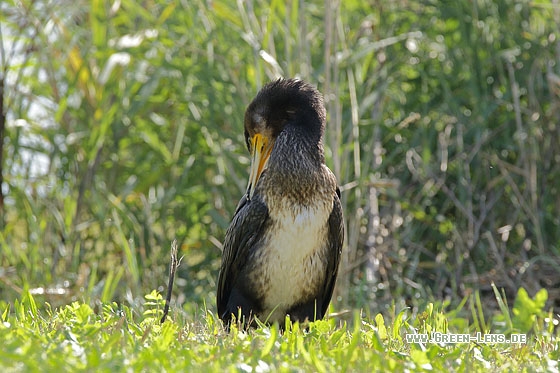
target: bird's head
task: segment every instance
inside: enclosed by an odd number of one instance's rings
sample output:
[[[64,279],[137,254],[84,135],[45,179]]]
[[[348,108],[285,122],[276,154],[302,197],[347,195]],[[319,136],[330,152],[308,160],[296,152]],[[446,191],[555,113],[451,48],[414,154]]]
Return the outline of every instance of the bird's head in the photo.
[[[299,127],[304,134],[312,141],[320,142],[324,131],[326,114],[322,96],[314,87],[303,81],[296,79],[285,79],[281,78],[264,86],[247,108],[244,119],[245,138],[248,149],[251,154],[251,168],[247,194],[250,200],[255,190],[258,179],[266,168],[276,140],[280,133],[288,126]]]

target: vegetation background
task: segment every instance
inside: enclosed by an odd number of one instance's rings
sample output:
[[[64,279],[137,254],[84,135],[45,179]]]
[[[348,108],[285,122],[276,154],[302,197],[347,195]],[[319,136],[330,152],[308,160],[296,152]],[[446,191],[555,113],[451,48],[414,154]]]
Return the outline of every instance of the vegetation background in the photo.
[[[340,179],[347,235],[333,310],[362,309],[367,313],[388,312],[391,307],[418,306],[433,298],[457,304],[474,290],[480,290],[485,312],[495,304],[492,282],[512,297],[522,285],[532,297],[541,288],[549,289],[547,308],[560,309],[560,10],[559,1],[485,0],[253,1],[7,0],[0,2],[0,304],[11,304],[27,292],[56,307],[78,300],[94,307],[114,300],[130,306],[141,304],[146,293],[165,290],[170,243],[176,238],[184,258],[178,273],[173,303],[192,317],[214,307],[221,241],[235,207],[246,186],[249,158],[243,142],[242,119],[245,108],[262,84],[277,77],[300,77],[316,85],[325,97],[328,115],[327,162]],[[486,292],[493,298],[485,304]]]

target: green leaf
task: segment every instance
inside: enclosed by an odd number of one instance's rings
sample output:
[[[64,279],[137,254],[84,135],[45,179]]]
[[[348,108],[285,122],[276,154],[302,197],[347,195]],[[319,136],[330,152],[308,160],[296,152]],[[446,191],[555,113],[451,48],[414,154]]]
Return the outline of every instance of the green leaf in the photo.
[[[432,368],[431,361],[427,355],[426,351],[424,351],[415,349],[410,352],[411,359],[419,368],[427,370],[432,370]]]
[[[106,43],[107,39],[107,28],[108,20],[106,19],[105,8],[107,3],[101,0],[92,0],[90,9],[91,13],[90,19],[91,27],[91,33],[93,37],[93,41],[94,45],[98,47],[102,47]]]
[[[514,329],[526,333],[530,331],[534,324],[536,317],[544,315],[544,308],[548,299],[548,294],[547,290],[543,288],[536,293],[534,299],[530,298],[527,292],[524,288],[519,288],[516,299],[515,299],[512,311],[513,315],[512,321]]]
[[[274,324],[270,329],[270,335],[267,339],[266,343],[265,344],[261,350],[261,358],[263,358],[269,355],[273,348],[276,342],[278,334],[278,324]]]
[[[383,315],[379,313],[375,317],[375,323],[377,328],[377,332],[381,340],[386,340],[388,337],[387,331],[383,317]]]

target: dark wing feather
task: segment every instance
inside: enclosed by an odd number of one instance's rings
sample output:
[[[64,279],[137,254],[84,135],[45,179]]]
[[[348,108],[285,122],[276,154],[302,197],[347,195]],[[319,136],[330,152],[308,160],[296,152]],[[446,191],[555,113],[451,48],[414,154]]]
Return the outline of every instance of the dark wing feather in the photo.
[[[331,299],[333,292],[337,276],[339,264],[341,256],[344,236],[344,228],[342,211],[340,199],[340,189],[337,187],[333,203],[333,209],[329,217],[328,224],[329,229],[328,238],[330,254],[326,256],[328,257],[327,270],[327,276],[326,278],[322,296],[322,302],[321,317],[324,317]]]
[[[268,216],[268,208],[257,193],[250,201],[245,195],[237,207],[236,212],[228,229],[224,241],[222,261],[218,282],[217,297],[218,315],[222,318],[227,311],[227,307],[231,292],[238,276],[243,271],[250,253],[251,249],[262,235],[262,231]]]

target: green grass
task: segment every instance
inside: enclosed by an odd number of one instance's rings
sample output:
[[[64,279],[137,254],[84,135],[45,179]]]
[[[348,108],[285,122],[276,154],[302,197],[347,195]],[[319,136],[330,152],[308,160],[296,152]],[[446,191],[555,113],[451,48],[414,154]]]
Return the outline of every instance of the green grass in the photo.
[[[429,303],[419,312],[414,313],[410,309],[394,310],[388,315],[363,316],[357,310],[344,321],[337,316],[304,325],[287,321],[283,333],[277,325],[263,326],[245,333],[234,328],[227,334],[210,308],[202,307],[200,318],[173,307],[167,322],[160,324],[163,306],[162,296],[155,291],[145,296],[143,307],[133,308],[112,303],[99,304],[94,309],[88,304],[77,302],[56,309],[37,305],[33,296],[28,293],[12,307],[4,306],[0,328],[0,370],[5,371],[97,371],[241,371],[245,372],[290,371],[337,372],[352,371],[455,371],[459,372],[514,371],[558,371],[558,316],[543,311],[547,295],[545,290],[532,299],[521,289],[510,312],[506,306],[486,321],[476,295],[464,299],[458,308],[450,309],[445,305]],[[526,335],[527,343],[409,343],[405,335],[436,332],[446,335],[461,333],[472,335],[504,334],[505,338],[511,338],[513,333]],[[495,287],[498,304],[507,302]],[[472,313],[470,320],[464,314],[470,306]]]

